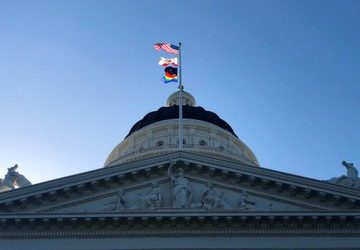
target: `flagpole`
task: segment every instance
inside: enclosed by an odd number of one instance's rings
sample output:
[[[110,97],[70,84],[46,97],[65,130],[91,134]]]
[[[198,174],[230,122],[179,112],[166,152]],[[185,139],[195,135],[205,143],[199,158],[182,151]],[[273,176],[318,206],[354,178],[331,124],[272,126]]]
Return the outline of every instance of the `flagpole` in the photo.
[[[179,87],[178,85],[179,91],[179,150],[180,152],[183,148],[183,106],[182,108],[183,104],[182,97],[183,93],[182,76],[182,70],[181,72],[182,67],[181,58],[181,42],[179,42]]]

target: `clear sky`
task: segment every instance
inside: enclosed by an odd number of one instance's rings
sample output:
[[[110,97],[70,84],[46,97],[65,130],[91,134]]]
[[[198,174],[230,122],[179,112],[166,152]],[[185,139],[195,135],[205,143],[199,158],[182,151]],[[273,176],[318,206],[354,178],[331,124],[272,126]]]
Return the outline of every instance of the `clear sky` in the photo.
[[[236,133],[253,151],[263,167],[323,180],[346,173],[340,162],[345,159],[360,168],[360,1],[302,1],[137,1],[73,1],[0,0],[0,179],[4,176],[8,167],[19,164],[19,171],[31,181],[36,183],[100,168],[111,151],[126,135],[133,124],[149,112],[165,105],[166,98],[178,88],[176,84],[162,84],[163,69],[157,65],[158,58],[165,54],[155,52],[152,47],[155,42],[183,43],[183,79],[185,90],[194,95],[198,105],[216,113],[231,125]]]

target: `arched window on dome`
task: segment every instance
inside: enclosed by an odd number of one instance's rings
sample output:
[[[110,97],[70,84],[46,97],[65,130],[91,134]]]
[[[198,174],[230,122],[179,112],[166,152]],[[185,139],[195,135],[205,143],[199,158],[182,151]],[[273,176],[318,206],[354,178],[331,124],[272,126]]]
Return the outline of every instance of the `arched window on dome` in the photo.
[[[199,143],[200,146],[207,146],[207,142],[204,140],[200,140]]]
[[[158,141],[157,141],[155,145],[157,146],[155,147],[163,147],[164,145],[164,141],[160,141],[162,140]]]

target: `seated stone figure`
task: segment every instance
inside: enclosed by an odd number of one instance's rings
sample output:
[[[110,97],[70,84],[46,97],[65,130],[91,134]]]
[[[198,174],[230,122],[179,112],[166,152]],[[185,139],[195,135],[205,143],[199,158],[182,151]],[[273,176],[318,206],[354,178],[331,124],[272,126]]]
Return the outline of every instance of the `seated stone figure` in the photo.
[[[202,192],[202,208],[205,208],[206,210],[215,209],[231,209],[231,208],[225,199],[224,194],[225,193],[221,191],[219,195],[214,189],[212,183],[209,182],[204,188]]]
[[[246,191],[241,191],[238,207],[238,209],[243,210],[248,210],[252,208],[256,203],[257,202],[253,201],[250,200],[248,195]]]
[[[115,201],[112,207],[112,210],[117,212],[121,211],[125,209],[125,202],[126,194],[124,194],[122,190],[119,190],[117,193],[117,198],[116,203]]]
[[[134,203],[130,205],[129,209],[138,209],[142,210],[147,209],[156,209],[162,206],[162,197],[160,188],[159,188],[157,183],[153,183],[152,182],[150,191],[144,194],[142,193],[138,193],[137,195],[137,199]]]

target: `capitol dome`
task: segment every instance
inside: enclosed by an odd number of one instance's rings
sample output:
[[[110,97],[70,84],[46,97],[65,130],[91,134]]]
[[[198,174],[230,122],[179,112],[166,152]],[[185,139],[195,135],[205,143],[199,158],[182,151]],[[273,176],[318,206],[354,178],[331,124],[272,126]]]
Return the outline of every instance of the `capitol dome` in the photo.
[[[236,161],[255,166],[259,165],[255,156],[248,146],[239,139],[229,124],[223,120],[216,114],[201,107],[196,105],[195,99],[190,93],[183,91],[182,95],[183,111],[183,151],[191,152],[206,155],[212,157]],[[107,158],[105,163],[105,167],[114,166],[118,164],[178,151],[179,123],[179,90],[169,96],[166,107],[162,107],[155,111],[146,114],[142,119],[135,123],[123,141],[115,147]]]

